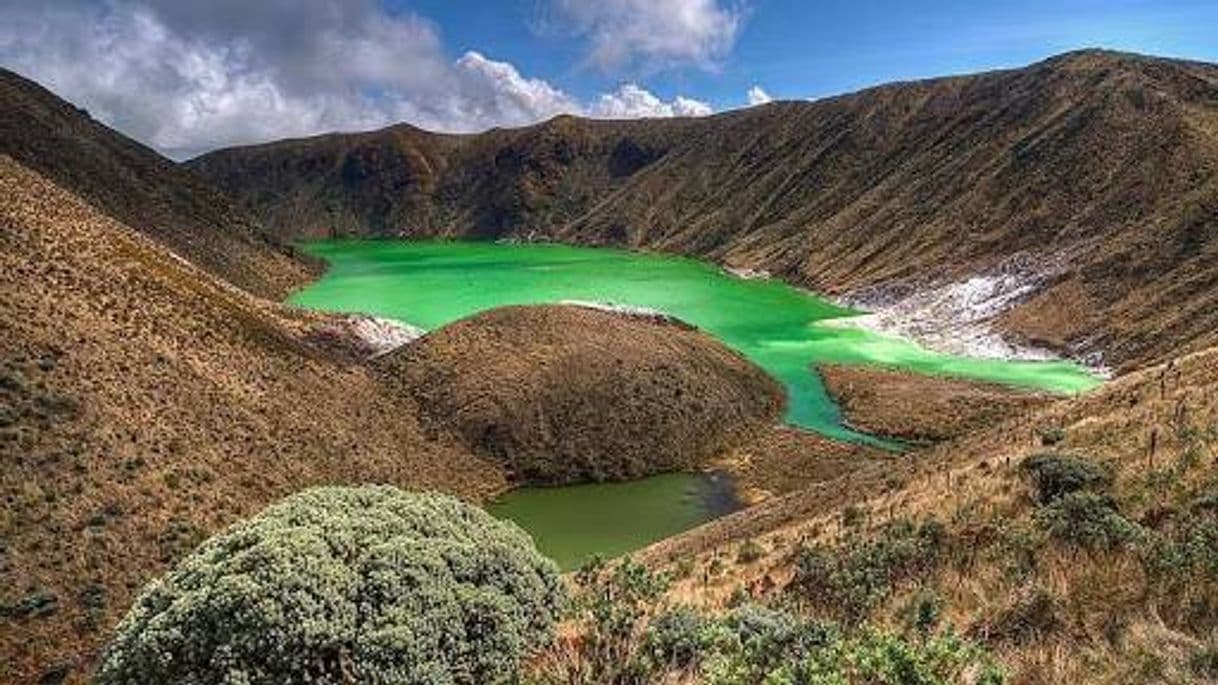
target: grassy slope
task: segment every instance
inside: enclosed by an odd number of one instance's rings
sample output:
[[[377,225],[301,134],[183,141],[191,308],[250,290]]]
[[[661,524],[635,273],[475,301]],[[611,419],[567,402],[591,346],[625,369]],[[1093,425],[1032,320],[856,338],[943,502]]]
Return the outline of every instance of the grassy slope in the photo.
[[[505,463],[521,478],[540,484],[635,478],[660,472],[697,467],[769,429],[781,414],[785,399],[780,385],[743,357],[702,333],[680,322],[623,315],[574,306],[517,306],[495,309],[447,325],[377,364],[402,383],[402,393],[415,397],[429,425],[454,431],[474,450]]]
[[[886,198],[841,191],[787,207],[733,201],[755,215],[746,222],[708,194],[731,172],[783,168],[785,156],[736,157],[696,175],[666,157],[666,146],[693,122],[632,122],[625,146],[616,125],[565,120],[461,143],[462,153],[495,163],[432,179],[438,198],[467,182],[492,204],[430,215],[435,232],[466,220],[492,234],[529,225],[532,215],[567,221],[601,180],[622,191],[580,227],[580,239],[635,242],[775,267],[799,281],[820,271],[802,243],[824,232],[881,246],[878,252],[842,243],[835,267],[867,279],[901,278],[927,265],[885,257],[882,224],[925,231],[923,258],[971,268],[1002,252],[1044,243],[1047,229],[1084,264],[1006,320],[1014,331],[1069,342],[1091,336],[1131,360],[1152,359],[1180,347],[1200,347],[1212,336],[1213,250],[1213,73],[1208,66],[1086,53],[1019,72],[884,88],[827,103],[847,119],[824,119],[842,135],[809,136],[788,104],[711,119],[745,125],[781,113],[777,145],[811,164],[799,174],[731,188],[732,197],[793,198],[792,189],[846,169]],[[83,664],[139,585],[204,534],[288,491],[317,482],[372,479],[448,488],[474,496],[502,484],[502,474],[453,444],[421,437],[409,399],[385,394],[378,380],[324,343],[321,319],[290,315],[219,282],[97,210],[132,212],[86,186],[75,196],[7,157],[0,157],[0,290],[7,313],[3,320],[3,509],[4,677],[34,676],[61,662]],[[1214,636],[1212,615],[1186,615],[1216,593],[1203,583],[1165,593],[1148,580],[1134,552],[1085,552],[1048,540],[1037,544],[1032,572],[1011,578],[1010,534],[1030,525],[1035,506],[1017,464],[1038,446],[1040,428],[1064,428],[1064,448],[1111,464],[1119,474],[1113,492],[1126,516],[1164,534],[1196,517],[1190,502],[1213,486],[1218,351],[1206,350],[1165,366],[1132,373],[1087,397],[1057,402],[917,455],[871,459],[853,468],[827,462],[823,481],[657,546],[649,558],[734,558],[735,541],[758,535],[769,552],[762,561],[677,588],[681,595],[716,605],[740,585],[769,574],[780,586],[789,576],[796,541],[833,543],[851,518],[847,539],[856,543],[895,518],[935,516],[949,525],[947,560],[919,582],[944,598],[948,620],[993,639],[993,618],[1010,615],[1029,594],[1047,597],[1052,622],[1035,626],[1031,639],[994,639],[993,646],[1030,682],[1187,679],[1184,661]],[[966,128],[982,110],[1015,117],[1026,98],[1045,119],[985,150],[969,148],[964,130],[988,134],[1002,127]],[[942,145],[908,160],[899,143],[874,160],[857,156],[905,120]],[[397,163],[375,144],[351,168],[340,158],[343,181],[387,182],[376,165]],[[952,204],[921,163],[969,173],[978,189]],[[895,622],[914,585],[906,584],[873,611],[875,621]],[[409,174],[453,163],[439,144],[411,162]],[[989,230],[962,240],[953,218],[980,220]],[[194,228],[173,236],[136,226],[171,245],[190,246]],[[298,276],[283,277],[248,287],[274,293]],[[864,215],[876,218],[855,235],[839,229]],[[1006,91],[1016,100],[994,110],[985,98]],[[774,451],[802,449],[798,435],[785,435]],[[874,127],[852,128],[847,120],[861,111]],[[218,248],[189,256],[204,264],[228,248]],[[922,215],[923,203],[945,207],[946,216]],[[1102,170],[1086,164],[1105,145]],[[1070,98],[1044,85],[1047,72]],[[997,202],[1003,215],[974,215]],[[294,218],[319,216],[307,205]],[[385,195],[375,187],[359,204]],[[586,144],[603,157],[581,157]],[[923,176],[931,186],[900,182]]]
[[[35,83],[0,68],[0,152],[71,191],[106,214],[146,234],[213,275],[261,296],[278,298],[309,279],[319,265],[301,260],[292,250],[268,236],[261,225],[206,182],[152,150],[93,120],[86,111],[76,108]]]
[[[0,682],[23,682],[63,663],[76,679],[128,605],[133,592],[208,534],[297,489],[323,483],[388,482],[416,488],[437,488],[475,498],[505,486],[501,470],[442,437],[425,438],[412,401],[389,390],[380,378],[333,347],[332,320],[291,313],[221,282],[9,158],[0,155],[0,287],[4,313],[0,320],[0,454],[0,537],[3,541],[0,600],[6,611],[0,636]]]
[[[869,613],[871,622],[905,626],[907,606],[918,593],[930,591],[943,601],[944,620],[988,644],[1010,667],[1020,683],[1199,682],[1195,661],[1218,647],[1218,590],[1212,570],[1185,572],[1177,560],[1173,573],[1154,575],[1145,560],[1168,558],[1150,542],[1110,550],[1086,548],[1046,535],[1035,519],[1038,506],[1021,463],[1027,456],[1045,450],[1042,434],[1060,428],[1066,437],[1052,449],[1104,464],[1116,474],[1110,492],[1124,517],[1142,528],[1148,540],[1169,541],[1195,524],[1214,535],[1218,522],[1208,503],[1218,492],[1218,347],[1124,376],[1092,394],[1013,414],[1008,420],[918,454],[911,462],[893,462],[883,483],[873,470],[861,469],[849,478],[779,499],[652,547],[646,555],[655,562],[675,557],[697,559],[692,577],[680,584],[673,596],[712,606],[722,606],[738,588],[753,586],[764,577],[770,599],[799,596],[787,583],[792,579],[799,548],[822,543],[843,559],[882,532],[891,520],[935,518],[947,526],[943,557],[927,574],[898,579],[895,590]],[[733,563],[738,545],[745,539],[758,539],[768,552],[762,561],[744,566]],[[727,570],[702,583],[702,571],[726,564]],[[834,607],[813,602],[813,612],[832,614]]]
[[[439,489],[477,500],[506,488],[510,477],[476,440],[484,431],[463,438],[422,406],[448,387],[457,406],[491,408],[473,421],[510,422],[528,453],[549,452],[552,437],[575,452],[596,434],[602,460],[646,460],[681,444],[680,466],[694,465],[759,433],[758,458],[794,463],[805,479],[846,466],[864,451],[809,437],[795,445],[769,440],[781,403],[780,388],[742,358],[694,330],[577,308],[514,308],[481,315],[430,335],[426,341],[364,363],[340,318],[281,307],[219,280],[47,179],[0,154],[0,303],[0,456],[0,540],[4,541],[0,575],[0,680],[24,681],[66,668],[72,681],[81,680],[134,593],[209,534],[296,490],[317,484],[387,482],[414,489]],[[587,384],[577,411],[570,400],[572,373]],[[700,412],[708,424],[692,437],[685,419]],[[647,434],[659,440],[652,453],[639,449],[635,440]],[[493,408],[515,402],[519,413],[498,417]],[[674,393],[690,404],[674,414]],[[823,465],[811,455],[832,452]],[[793,448],[804,461],[786,461]]]
[[[1052,396],[999,385],[922,375],[898,370],[860,366],[822,365],[817,369],[829,393],[840,406],[850,425],[856,429],[917,444],[935,443],[973,433],[1017,413],[1051,402]]]

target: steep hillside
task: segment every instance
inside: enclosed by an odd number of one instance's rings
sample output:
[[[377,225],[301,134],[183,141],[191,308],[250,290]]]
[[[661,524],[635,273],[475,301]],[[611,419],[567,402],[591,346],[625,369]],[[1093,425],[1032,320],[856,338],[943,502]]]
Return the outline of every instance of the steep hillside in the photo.
[[[652,547],[644,555],[656,564],[676,559],[689,576],[675,588],[670,599],[716,608],[733,603],[741,592],[818,617],[841,621],[863,621],[900,630],[941,630],[948,626],[995,651],[1018,683],[1205,683],[1218,677],[1218,573],[1218,351],[1211,348],[1124,376],[1089,394],[1011,413],[1008,418],[880,470],[869,467],[718,520]],[[742,546],[750,544],[755,562],[735,561]]]
[[[536,126],[459,136],[430,133],[405,124],[369,133],[335,134],[220,151],[194,159],[186,165],[242,202],[281,237],[326,237],[338,235],[443,235],[488,237],[542,235],[581,216],[634,173],[660,157],[677,142],[678,136],[702,125],[697,120],[597,121],[561,116]]]
[[[736,266],[764,269],[791,281],[881,307],[921,288],[1016,271],[1032,291],[1012,299],[996,325],[1012,338],[1082,355],[1097,353],[1114,366],[1135,365],[1218,340],[1218,312],[1206,305],[1218,287],[1218,66],[1086,50],[1014,70],[885,86],[810,103],[777,103],[702,119],[607,122],[562,117],[528,128],[469,136],[441,136],[402,126],[366,134],[324,136],[214,152],[188,164],[250,208],[280,236],[362,234],[551,237],[574,242],[615,244],[701,255]]]
[[[209,185],[170,160],[93,120],[86,111],[76,108],[35,83],[0,68],[0,153],[39,173],[94,205],[102,212],[149,235],[207,271],[255,294],[277,298],[306,281],[317,270],[317,265],[303,263],[292,251],[266,236],[257,222]]]
[[[0,682],[33,682],[41,673],[72,669],[74,680],[129,604],[133,592],[211,532],[305,486],[334,483],[386,482],[482,497],[507,485],[500,468],[447,439],[425,437],[412,399],[393,390],[336,343],[333,320],[288,313],[222,283],[8,157],[0,159],[0,494]]]

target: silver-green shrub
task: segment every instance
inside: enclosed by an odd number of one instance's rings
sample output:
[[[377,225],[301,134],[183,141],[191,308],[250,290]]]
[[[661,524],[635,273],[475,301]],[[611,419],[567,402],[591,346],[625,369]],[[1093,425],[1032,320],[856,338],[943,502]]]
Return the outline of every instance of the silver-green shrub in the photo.
[[[515,525],[497,520],[477,508],[444,495],[407,493],[391,487],[324,488],[301,491],[205,542],[164,577],[146,587],[120,625],[95,677],[102,684],[166,683],[195,684],[322,683],[446,684],[498,682],[514,673],[523,655],[547,642],[562,608],[564,589],[555,565],[537,553],[531,539]]]

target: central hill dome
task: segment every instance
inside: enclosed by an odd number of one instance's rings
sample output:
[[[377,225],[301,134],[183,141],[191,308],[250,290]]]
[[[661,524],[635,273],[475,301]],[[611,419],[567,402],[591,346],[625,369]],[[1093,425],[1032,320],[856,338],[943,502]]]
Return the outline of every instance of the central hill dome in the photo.
[[[377,361],[382,371],[418,400],[423,425],[452,432],[475,451],[501,462],[517,480],[546,483],[634,478],[659,472],[695,467],[746,441],[757,429],[778,419],[786,400],[780,385],[743,357],[685,323],[661,315],[607,311],[586,305],[512,306],[490,310],[450,324]]]

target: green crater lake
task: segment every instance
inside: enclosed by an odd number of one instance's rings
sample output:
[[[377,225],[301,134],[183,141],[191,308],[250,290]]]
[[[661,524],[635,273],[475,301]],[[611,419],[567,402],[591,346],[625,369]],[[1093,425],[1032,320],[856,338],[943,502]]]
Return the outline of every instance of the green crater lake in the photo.
[[[1099,385],[1099,379],[1077,364],[1066,361],[1014,361],[969,358],[930,351],[911,341],[841,324],[839,320],[859,314],[776,280],[744,280],[702,261],[674,256],[551,244],[506,244],[438,241],[338,240],[305,244],[304,250],[329,262],[326,276],[290,297],[292,303],[309,308],[384,316],[430,330],[486,309],[513,304],[556,303],[569,300],[633,305],[659,310],[690,322],[746,356],[785,385],[789,398],[787,422],[837,439],[887,444],[842,426],[840,412],[811,368],[818,363],[868,364],[996,382],[1059,393],[1076,393]],[[591,553],[616,554],[634,549],[718,515],[713,488],[703,476],[684,475],[650,478],[656,485],[622,484],[520,489],[506,496],[491,512],[514,519],[533,533],[539,544],[567,566]],[[591,512],[604,511],[609,524],[596,524]]]

